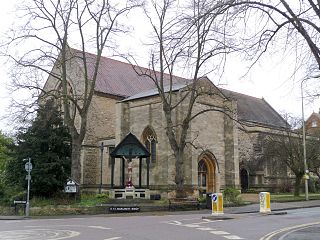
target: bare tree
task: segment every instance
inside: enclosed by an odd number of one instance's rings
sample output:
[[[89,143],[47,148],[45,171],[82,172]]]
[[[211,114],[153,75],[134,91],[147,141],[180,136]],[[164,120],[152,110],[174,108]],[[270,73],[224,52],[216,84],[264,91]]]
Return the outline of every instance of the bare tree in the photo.
[[[320,141],[320,132],[318,131],[315,132],[307,138],[306,147],[307,153],[308,167],[311,173],[312,173],[317,176],[319,184],[320,182],[320,151],[319,147]]]
[[[240,20],[238,27],[244,29],[242,38],[251,41],[244,41],[251,46],[251,51],[245,52],[256,62],[265,51],[269,48],[273,48],[273,43],[278,43],[283,44],[280,49],[291,51],[291,54],[294,55],[297,61],[297,67],[307,68],[308,71],[320,70],[320,53],[318,44],[320,35],[320,30],[319,26],[320,20],[320,8],[319,1],[313,0],[309,0],[305,1],[301,0],[297,1],[277,0],[241,0],[231,3],[232,7],[241,6],[243,7],[241,22]]]
[[[233,118],[232,106],[225,104],[207,105],[201,109],[196,110],[195,105],[204,96],[216,96],[221,102],[225,101],[217,88],[207,82],[206,73],[215,72],[219,81],[219,73],[223,72],[227,53],[239,51],[239,47],[232,35],[233,21],[236,16],[237,9],[230,10],[228,3],[234,1],[211,1],[205,0],[181,2],[173,0],[165,0],[161,1],[151,1],[151,7],[144,11],[153,30],[152,50],[148,69],[144,69],[135,67],[138,74],[146,76],[152,79],[159,93],[165,118],[165,131],[175,159],[175,180],[178,198],[185,196],[184,181],[184,164],[186,157],[186,148],[188,144],[192,145],[192,139],[188,139],[188,132],[192,121],[203,113],[214,111],[222,112]],[[185,81],[185,88],[178,95],[175,91],[175,84],[181,83],[183,79],[175,77],[182,74],[189,77]],[[177,122],[176,115],[179,110],[179,119]]]
[[[290,122],[292,127],[273,135],[269,135],[265,138],[264,142],[263,153],[263,159],[276,166],[287,166],[295,176],[294,193],[295,196],[299,196],[300,193],[301,181],[305,173],[304,167],[303,154],[302,134],[301,127],[301,120],[293,118],[292,117]],[[319,139],[316,137],[309,136],[306,142],[307,158],[308,162],[307,163],[310,167],[311,172],[317,174],[319,165],[318,162],[320,155],[319,143]]]
[[[6,50],[5,54],[15,65],[13,77],[15,90],[26,90],[31,93],[31,101],[24,103],[24,110],[31,109],[41,98],[52,97],[61,101],[63,110],[64,120],[72,136],[72,177],[77,181],[81,180],[80,152],[87,128],[87,117],[94,91],[102,54],[104,50],[112,51],[115,46],[114,36],[118,33],[125,32],[125,26],[121,24],[121,18],[133,8],[139,5],[135,0],[120,1],[97,0],[30,0],[20,7],[21,17],[18,22],[23,25],[15,28],[8,34],[9,41],[5,43]],[[69,75],[69,71],[74,61],[81,65],[82,69],[78,76]],[[44,88],[44,80],[49,77],[52,81],[56,81],[58,88]],[[94,51],[95,55],[87,54],[88,49]],[[74,50],[69,46],[76,46],[80,51]],[[71,89],[78,84],[82,87],[77,89]]]

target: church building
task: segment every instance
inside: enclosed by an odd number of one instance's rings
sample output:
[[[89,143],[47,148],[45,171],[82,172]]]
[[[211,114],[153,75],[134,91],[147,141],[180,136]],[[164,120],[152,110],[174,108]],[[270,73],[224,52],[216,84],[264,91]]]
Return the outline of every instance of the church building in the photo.
[[[165,198],[175,197],[175,161],[166,132],[166,121],[158,91],[150,78],[137,73],[136,66],[110,58],[102,57],[89,114],[87,132],[82,146],[81,159],[81,190],[96,191],[108,192],[111,198],[123,198],[132,193],[128,188],[134,189],[134,198],[154,198],[158,196]],[[199,81],[208,94],[200,97],[195,104],[193,112],[199,111],[214,106],[218,111],[208,111],[200,115],[191,122],[188,131],[184,165],[184,185],[190,197],[195,197],[210,192],[219,192],[228,187],[232,187],[244,191],[250,188],[261,188],[268,190],[280,183],[265,165],[259,163],[259,157],[262,150],[261,141],[266,134],[274,134],[288,127],[287,123],[265,100],[219,88],[206,77]],[[71,92],[75,94],[81,92],[81,83],[82,65],[74,58],[68,67],[68,77]],[[147,151],[137,158],[138,154],[133,152],[129,160],[127,155],[120,156],[115,153],[115,149],[119,143],[126,144],[126,140],[130,143],[137,141],[139,146]],[[172,88],[173,95],[178,102],[182,93],[188,89],[190,81],[181,77],[174,77]],[[45,85],[46,90],[59,88],[60,84],[56,79],[49,77]],[[184,109],[183,100],[181,105],[174,110],[174,121],[178,125]],[[60,72],[56,65],[52,71]],[[87,54],[94,59],[95,55]],[[125,151],[133,151],[129,149],[121,149]]]

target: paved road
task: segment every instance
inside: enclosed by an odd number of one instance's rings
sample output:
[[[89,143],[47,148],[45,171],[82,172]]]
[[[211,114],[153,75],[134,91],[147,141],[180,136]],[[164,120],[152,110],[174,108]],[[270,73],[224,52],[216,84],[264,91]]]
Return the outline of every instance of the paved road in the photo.
[[[273,240],[277,239],[282,240],[305,239],[312,240],[319,239],[320,227],[320,208],[307,208],[309,209],[291,210],[285,215],[278,215],[262,216],[259,214],[238,214],[235,219],[222,221],[220,220],[210,220],[202,219],[203,216],[210,216],[210,212],[189,212],[167,215],[163,213],[147,216],[143,215],[125,216],[121,215],[107,216],[91,216],[68,218],[44,219],[18,220],[0,220],[0,240],[54,240],[59,239],[92,240],[164,240],[168,239],[177,240],[200,240],[205,239],[221,240],[232,239],[265,240]]]

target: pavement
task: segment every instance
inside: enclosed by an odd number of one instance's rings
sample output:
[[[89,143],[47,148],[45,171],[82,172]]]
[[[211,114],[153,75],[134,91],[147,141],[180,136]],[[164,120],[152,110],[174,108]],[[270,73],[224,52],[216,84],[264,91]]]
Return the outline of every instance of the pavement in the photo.
[[[309,201],[287,202],[282,203],[274,202],[271,203],[271,213],[269,214],[276,214],[274,215],[283,214],[287,214],[283,211],[293,209],[320,207],[320,200],[309,200]],[[224,209],[224,213],[221,217],[221,215],[217,216],[213,216],[213,218],[218,219],[216,218],[227,219],[238,218],[242,214],[259,213],[260,207],[259,203],[255,203],[247,205],[238,207],[225,207]],[[0,216],[0,220],[25,220],[30,219],[30,217],[18,216]],[[208,210],[204,210],[194,211],[195,212],[207,212],[212,210],[206,209]],[[144,214],[148,214],[146,211]],[[174,212],[170,212],[168,213],[172,213]],[[111,214],[106,214],[109,215]]]
[[[309,208],[316,207],[320,207],[320,200],[311,200],[307,201],[289,202],[279,203],[281,202],[271,202],[271,211],[281,211],[293,209]],[[224,208],[224,212],[230,214],[236,214],[251,213],[255,213],[259,212],[260,208],[260,206],[257,202],[253,204],[245,205],[246,206],[234,207]]]
[[[221,220],[236,219],[245,217],[249,215],[255,214],[264,215],[282,215],[287,214],[286,210],[299,209],[305,208],[320,207],[320,200],[313,200],[309,201],[290,202],[280,203],[271,203],[271,212],[269,213],[260,213],[260,204],[256,203],[238,207],[230,207],[224,208],[224,214],[214,214],[208,215],[208,214],[203,216],[204,219],[215,220]]]

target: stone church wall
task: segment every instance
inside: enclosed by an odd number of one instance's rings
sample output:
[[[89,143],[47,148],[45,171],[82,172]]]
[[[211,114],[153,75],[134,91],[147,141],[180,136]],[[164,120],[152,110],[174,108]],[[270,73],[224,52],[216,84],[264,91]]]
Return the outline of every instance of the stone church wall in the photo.
[[[263,142],[266,137],[271,134],[277,134],[280,130],[264,127],[255,125],[257,126],[246,127],[246,131],[240,130],[239,133],[239,148],[240,170],[245,169],[249,174],[249,189],[263,190],[268,191],[272,191],[279,190],[283,184],[287,184],[287,181],[292,181],[288,178],[286,166],[281,166],[276,164],[276,161],[272,161],[263,157]]]
[[[88,122],[86,135],[83,144],[82,164],[83,168],[83,183],[87,185],[93,185],[100,184],[100,180],[101,162],[100,158],[101,156],[101,151],[99,147],[103,141],[104,145],[111,141],[109,140],[113,140],[112,146],[114,144],[115,135],[116,113],[116,103],[118,100],[113,98],[102,96],[98,94],[95,94],[92,100],[88,116]],[[111,170],[110,168],[108,147],[105,146],[103,156],[103,184],[111,183],[110,176]]]

